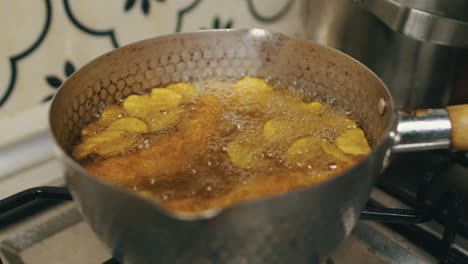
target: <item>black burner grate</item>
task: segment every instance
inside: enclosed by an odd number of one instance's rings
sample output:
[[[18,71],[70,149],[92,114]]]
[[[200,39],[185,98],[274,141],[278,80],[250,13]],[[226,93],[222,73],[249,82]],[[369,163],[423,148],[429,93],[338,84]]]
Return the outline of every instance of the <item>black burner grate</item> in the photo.
[[[411,210],[407,209],[403,209],[385,208],[373,200],[370,200],[366,209],[361,214],[361,219],[382,222],[390,224],[395,228],[403,229],[400,231],[406,233],[410,232],[412,228],[403,228],[406,226],[414,226],[411,224],[423,223],[431,220],[442,211],[447,211],[450,219],[452,219],[445,228],[443,240],[439,241],[433,237],[426,238],[423,240],[432,241],[429,245],[438,245],[429,247],[430,252],[436,252],[436,256],[440,258],[442,263],[458,263],[456,262],[450,262],[449,259],[459,259],[463,254],[454,251],[451,246],[453,242],[457,230],[453,222],[457,221],[460,207],[457,198],[450,194],[446,194],[437,201],[428,207]],[[66,187],[38,187],[23,191],[5,199],[0,201],[0,223],[19,221],[25,214],[20,210],[29,210],[28,203],[36,201],[71,201],[72,197]],[[115,264],[119,262],[114,259],[110,259],[104,263],[109,264]],[[419,241],[425,234],[419,234]],[[418,233],[413,230],[412,234]],[[468,260],[464,255],[465,260]]]
[[[380,179],[377,186],[394,197],[414,208],[433,208],[429,215],[444,227],[444,231],[442,240],[414,225],[403,225],[395,223],[386,224],[391,228],[414,242],[439,259],[441,263],[468,263],[468,256],[451,247],[457,234],[468,239],[468,221],[465,202],[468,197],[468,191],[456,184],[457,176],[463,182],[468,175],[468,152],[432,151],[434,152],[409,153],[402,156],[406,163],[395,162],[394,171],[390,168]],[[450,172],[458,170],[458,174]]]

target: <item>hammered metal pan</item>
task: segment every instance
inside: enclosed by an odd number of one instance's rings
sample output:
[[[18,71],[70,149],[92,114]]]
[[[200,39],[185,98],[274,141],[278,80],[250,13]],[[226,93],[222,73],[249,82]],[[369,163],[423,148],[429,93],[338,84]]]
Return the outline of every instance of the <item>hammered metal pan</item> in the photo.
[[[467,106],[453,107],[448,115],[447,110],[431,110],[397,114],[390,94],[384,83],[370,70],[352,58],[336,50],[292,37],[259,29],[210,31],[169,35],[141,41],[112,51],[87,64],[65,81],[53,100],[50,111],[50,126],[58,154],[64,165],[67,184],[84,217],[98,236],[109,246],[114,257],[124,263],[313,263],[329,253],[352,231],[367,200],[372,186],[379,174],[388,163],[392,149],[402,151],[454,147],[467,150]],[[333,99],[337,105],[353,113],[373,143],[371,154],[348,171],[316,186],[278,196],[246,202],[220,210],[211,210],[195,215],[187,216],[164,211],[154,202],[122,189],[100,181],[85,171],[83,167],[70,156],[70,150],[82,127],[93,119],[100,110],[133,93],[141,93],[153,87],[160,87],[171,83],[215,77],[237,79],[246,75],[269,79],[271,82],[302,89],[307,89],[324,99]]]

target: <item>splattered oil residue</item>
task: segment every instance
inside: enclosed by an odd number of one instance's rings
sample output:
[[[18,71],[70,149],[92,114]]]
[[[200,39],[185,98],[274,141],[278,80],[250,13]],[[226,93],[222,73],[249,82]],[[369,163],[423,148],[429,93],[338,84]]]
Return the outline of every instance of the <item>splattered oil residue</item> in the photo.
[[[235,82],[209,81],[189,84],[185,83],[172,84],[164,88],[153,88],[149,94],[131,95],[118,104],[106,108],[96,120],[82,129],[80,138],[73,150],[73,157],[86,167],[88,171],[104,181],[124,187],[156,200],[167,209],[182,212],[195,212],[208,209],[225,207],[243,201],[282,193],[316,184],[338,174],[358,161],[371,151],[364,133],[353,119],[342,110],[311,97],[300,91],[292,91],[278,87],[274,88],[263,79],[246,77]]]

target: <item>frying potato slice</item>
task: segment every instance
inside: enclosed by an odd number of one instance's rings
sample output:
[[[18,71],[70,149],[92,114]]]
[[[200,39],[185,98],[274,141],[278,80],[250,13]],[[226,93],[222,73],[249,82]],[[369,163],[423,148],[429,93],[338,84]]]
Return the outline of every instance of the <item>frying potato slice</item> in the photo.
[[[182,95],[179,93],[166,88],[155,88],[151,90],[150,98],[154,101],[154,103],[158,109],[166,110],[179,105],[182,99]]]
[[[245,102],[251,103],[256,102],[265,102],[269,97],[273,95],[273,88],[264,80],[259,78],[246,77],[236,82],[233,88],[233,91],[237,98]]]
[[[232,162],[236,165],[242,168],[246,168],[246,169],[255,167],[258,160],[255,159],[254,153],[251,147],[248,146],[235,141],[232,142],[228,143],[226,149],[229,157]]]
[[[357,123],[353,120],[349,118],[345,118],[346,127],[349,128],[357,128]]]
[[[295,123],[289,120],[279,120],[273,119],[275,120],[270,120],[265,123],[263,129],[263,135],[267,140],[276,141],[285,140],[292,136],[295,125]]]
[[[108,124],[117,119],[123,116],[125,113],[124,109],[122,109],[122,107],[118,105],[112,105],[105,109],[104,109],[99,119],[99,123],[100,122],[103,124]]]
[[[188,83],[181,82],[181,83],[172,84],[167,86],[166,88],[170,90],[178,93],[182,95],[183,97],[183,99],[181,99],[185,102],[190,102],[193,95],[194,95],[195,91],[195,87],[192,85]]]
[[[125,110],[133,116],[140,118],[144,118],[149,112],[154,111],[154,109],[157,105],[156,104],[149,96],[145,95],[129,95],[123,102],[123,106]]]
[[[110,124],[108,128],[105,130],[110,131],[119,131],[136,132],[143,133],[147,131],[148,127],[145,122],[137,118],[131,117],[127,117],[129,118],[122,118],[117,120]]]
[[[353,155],[365,155],[371,152],[369,146],[363,130],[359,128],[354,128],[344,132],[344,133],[339,136],[336,140],[337,147],[345,153]]]
[[[275,93],[274,100],[269,104],[273,107],[279,109],[283,109],[285,108],[290,109],[296,112],[297,111],[299,115],[304,115],[305,113],[320,114],[324,112],[327,107],[323,104],[316,101],[308,103],[303,102],[300,98],[295,97],[289,94],[283,92],[287,91],[279,90]]]
[[[249,94],[268,93],[272,92],[273,90],[271,86],[264,80],[259,78],[247,77],[245,77],[235,83],[234,89],[240,91],[241,91],[247,95]]]
[[[353,160],[349,157],[343,152],[335,146],[334,145],[329,143],[326,141],[322,140],[320,144],[322,148],[325,152],[326,153],[341,161],[350,161]]]
[[[180,104],[182,97],[183,96],[178,93],[165,88],[154,88],[151,92],[150,96],[146,95],[131,95],[124,100],[123,103],[124,109],[132,115],[132,116],[140,118],[144,118],[150,113],[156,110],[167,110],[177,106]]]
[[[102,156],[115,155],[129,150],[133,148],[138,142],[142,137],[138,134],[134,133],[130,133],[123,131],[105,131],[100,134],[92,137],[87,138],[75,148],[72,154],[74,158],[80,160],[93,153],[96,153]]]
[[[96,153],[102,156],[110,156],[122,153],[130,150],[137,146],[142,138],[140,134],[134,133],[129,133],[123,132],[118,137],[114,136],[104,143],[97,145],[95,149]],[[107,131],[100,134],[99,136],[106,136],[110,132],[115,132],[113,131]],[[114,131],[116,132],[120,132],[122,131]]]
[[[289,147],[286,153],[286,156],[288,163],[300,166],[303,166],[309,162],[309,161],[314,160],[323,155],[323,150],[321,146],[322,141],[318,138],[314,137],[306,137],[308,138],[303,138],[296,141]]]
[[[108,125],[115,120],[125,115],[125,111],[124,110],[121,106],[116,105],[112,105],[105,109],[104,109],[99,118],[97,121],[89,124],[81,130],[81,135],[83,138],[95,135],[99,133]]]
[[[319,102],[312,102],[304,105],[304,108],[308,111],[315,114],[319,114],[323,112],[325,109],[324,105]]]
[[[172,126],[175,125],[182,115],[183,111],[184,110],[179,108],[175,108],[170,110],[161,112],[160,111],[149,113],[151,114],[147,115],[145,119],[149,125],[149,131],[152,132],[161,130]]]
[[[102,125],[101,125],[97,122],[93,122],[81,129],[81,136],[82,138],[86,138],[97,134],[102,130]]]

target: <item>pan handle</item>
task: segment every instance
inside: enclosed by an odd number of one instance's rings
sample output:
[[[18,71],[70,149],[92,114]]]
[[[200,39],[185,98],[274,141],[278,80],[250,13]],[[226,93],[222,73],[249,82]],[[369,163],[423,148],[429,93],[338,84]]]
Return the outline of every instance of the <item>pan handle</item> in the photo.
[[[393,147],[393,152],[402,152],[437,149],[468,150],[468,104],[451,106],[446,109],[432,109],[414,110],[407,112],[398,112],[398,125],[394,137],[395,143]]]
[[[451,137],[452,149],[457,150],[468,150],[468,104],[463,105],[451,106],[447,108],[450,121],[452,125],[451,133]]]

